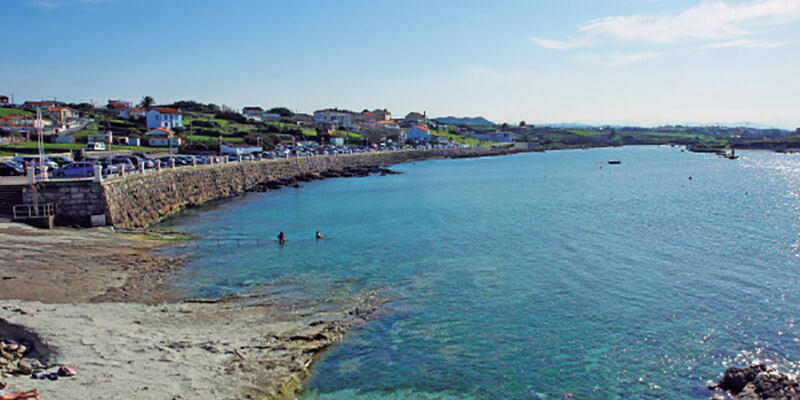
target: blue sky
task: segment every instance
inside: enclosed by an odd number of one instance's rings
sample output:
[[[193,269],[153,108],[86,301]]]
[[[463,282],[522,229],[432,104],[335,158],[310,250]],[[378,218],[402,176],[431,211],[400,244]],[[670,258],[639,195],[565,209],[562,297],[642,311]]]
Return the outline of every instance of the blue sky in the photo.
[[[396,115],[425,110],[430,115],[484,116],[495,121],[539,123],[569,122],[652,125],[674,123],[759,122],[792,129],[800,125],[800,0],[607,0],[418,1],[124,0],[0,0],[5,37],[0,66],[0,92],[22,100],[57,97],[66,101],[104,101],[110,97],[137,100],[148,94],[161,103],[187,99],[239,107],[247,105],[284,106],[303,112],[334,106],[357,110],[387,107]]]

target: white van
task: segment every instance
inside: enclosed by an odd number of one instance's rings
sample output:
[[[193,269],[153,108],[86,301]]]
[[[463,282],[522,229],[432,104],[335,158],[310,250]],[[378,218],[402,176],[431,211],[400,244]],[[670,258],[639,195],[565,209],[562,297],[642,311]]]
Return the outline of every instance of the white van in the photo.
[[[92,143],[88,143],[86,149],[92,151],[102,151],[106,150],[105,145],[106,144],[98,142],[94,142]]]

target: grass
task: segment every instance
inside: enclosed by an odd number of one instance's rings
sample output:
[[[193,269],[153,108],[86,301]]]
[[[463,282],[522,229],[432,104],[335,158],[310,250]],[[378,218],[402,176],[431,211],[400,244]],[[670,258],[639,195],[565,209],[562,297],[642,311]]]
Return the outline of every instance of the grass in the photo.
[[[461,143],[476,146],[482,143],[479,139],[470,138],[454,134],[447,130],[434,130],[430,133],[441,134],[445,135],[455,143]]]
[[[20,114],[30,116],[35,116],[35,114],[31,112],[19,109],[11,108],[0,108],[0,117],[1,117],[14,114]]]
[[[199,135],[189,135],[184,138],[189,141],[203,143],[211,142],[215,143],[219,143],[219,139],[216,137],[205,136]],[[232,143],[243,143],[245,138],[223,136],[223,143],[227,142]]]
[[[590,136],[601,135],[604,133],[602,132],[595,131],[589,130],[581,130],[574,129],[570,130],[566,130],[566,132],[577,135],[582,136]]]

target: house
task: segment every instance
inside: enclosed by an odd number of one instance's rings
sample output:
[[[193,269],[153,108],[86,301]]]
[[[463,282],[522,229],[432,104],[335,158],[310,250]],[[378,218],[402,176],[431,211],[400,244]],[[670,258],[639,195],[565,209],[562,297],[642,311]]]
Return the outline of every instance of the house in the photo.
[[[145,109],[139,108],[127,108],[120,110],[120,118],[127,120],[138,118],[142,118],[146,116],[147,112]]]
[[[63,102],[53,101],[27,101],[23,104],[23,108],[34,110],[38,108],[42,109],[46,109],[50,108],[63,106],[64,104]]]
[[[44,115],[50,118],[55,122],[62,126],[67,125],[71,121],[77,119],[77,113],[73,110],[68,107],[52,107],[45,110]]]
[[[172,130],[160,127],[155,127],[157,128],[152,129],[145,134],[148,136],[148,145],[152,147],[179,147],[181,143],[181,139],[174,137],[174,133]]]
[[[411,112],[406,115],[403,121],[405,123],[413,125],[426,125],[427,121],[426,115],[415,112]]]
[[[52,122],[48,120],[42,120],[39,124],[35,118],[19,114],[12,114],[0,118],[0,128],[15,130],[46,128],[51,126]]]
[[[181,112],[173,108],[157,107],[150,110],[146,113],[147,121],[147,128],[162,128],[166,129],[181,128],[183,125]]]
[[[311,115],[302,113],[296,113],[291,116],[291,118],[294,122],[301,123],[313,123],[315,118]]]
[[[387,121],[391,120],[391,113],[386,109],[376,109],[371,112],[374,116],[377,121]]]
[[[105,134],[88,135],[87,140],[89,144],[95,143],[98,143],[111,144],[113,139],[113,135],[111,131],[109,131]]]
[[[432,141],[433,141],[437,143],[445,144],[450,142],[450,138],[446,134],[436,133],[431,133]]]
[[[492,132],[488,133],[473,135],[476,139],[490,142],[505,143],[514,143],[514,134],[511,132]]]
[[[140,146],[141,142],[142,141],[138,138],[131,138],[126,136],[122,136],[117,138],[117,143],[118,145],[131,146]]]
[[[409,128],[405,131],[406,140],[410,142],[429,142],[431,139],[431,134],[429,129],[423,126],[416,125]]]
[[[108,100],[108,103],[107,108],[114,109],[121,109],[132,108],[133,106],[132,102],[128,101],[120,100]]]
[[[353,127],[353,113],[354,112],[334,109],[318,110],[314,112],[314,120],[318,123],[329,123],[336,128],[340,127],[349,128]]]
[[[2,95],[0,95],[0,105],[9,105],[10,103],[9,97]]]
[[[63,136],[56,136],[54,140],[55,143],[64,144],[74,144],[75,142],[75,137],[71,135],[65,135]]]
[[[260,119],[265,111],[261,107],[255,106],[252,106],[248,107],[244,107],[242,111],[242,113],[245,117],[252,118]]]
[[[278,122],[280,122],[281,118],[281,115],[276,113],[269,113],[265,112],[261,114],[261,119],[265,121]]]

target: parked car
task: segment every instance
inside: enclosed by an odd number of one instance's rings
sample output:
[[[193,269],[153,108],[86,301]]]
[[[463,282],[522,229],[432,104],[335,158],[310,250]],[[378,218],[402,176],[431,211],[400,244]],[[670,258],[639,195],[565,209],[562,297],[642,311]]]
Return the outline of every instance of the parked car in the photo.
[[[12,161],[4,161],[0,163],[0,176],[18,176],[25,175],[24,167],[20,164]]]
[[[35,155],[29,156],[19,156],[13,157],[12,161],[25,165],[32,165],[38,169],[39,167],[40,157]],[[60,167],[57,163],[52,161],[48,158],[44,156],[44,165],[49,169],[54,169]]]
[[[93,177],[95,174],[95,164],[85,161],[79,161],[66,165],[61,168],[55,169],[52,176],[55,178],[72,178]]]
[[[102,151],[106,150],[106,147],[104,143],[98,142],[94,142],[92,143],[88,143],[86,149],[86,150],[95,151]]]
[[[73,162],[74,161],[67,159],[69,158],[58,156],[48,156],[48,159],[56,163],[60,167],[62,167],[69,164]]]
[[[109,160],[110,165],[117,166],[120,168],[124,168],[125,172],[131,172],[137,170],[133,163],[130,159],[114,157]]]

